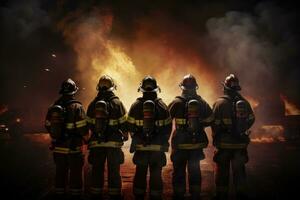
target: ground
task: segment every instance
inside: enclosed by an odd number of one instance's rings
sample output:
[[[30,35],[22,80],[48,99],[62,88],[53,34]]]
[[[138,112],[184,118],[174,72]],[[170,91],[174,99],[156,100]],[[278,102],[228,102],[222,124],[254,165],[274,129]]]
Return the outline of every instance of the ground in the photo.
[[[44,134],[29,134],[22,139],[6,141],[1,141],[0,146],[0,159],[1,157],[0,172],[1,194],[10,198],[8,199],[48,199],[53,184],[54,166],[51,153],[48,148],[49,140],[48,136]],[[249,154],[250,160],[247,166],[250,199],[283,199],[293,195],[298,195],[300,172],[300,142],[284,142],[261,143],[251,143],[249,146]],[[214,191],[214,175],[213,171],[214,165],[212,159],[214,148],[210,145],[205,151],[206,159],[201,162],[202,175],[203,179],[202,184],[202,195],[203,199],[212,199]],[[122,167],[121,171],[123,184],[123,192],[126,199],[132,199],[131,187],[135,168],[132,162],[132,155],[128,153],[128,149],[124,148],[126,160]],[[169,160],[167,166],[163,169],[164,191],[164,199],[170,199],[172,192],[171,182],[172,164]],[[88,188],[89,182],[89,175],[90,165],[85,165],[85,175],[86,179],[85,184]],[[168,159],[170,154],[167,154]]]

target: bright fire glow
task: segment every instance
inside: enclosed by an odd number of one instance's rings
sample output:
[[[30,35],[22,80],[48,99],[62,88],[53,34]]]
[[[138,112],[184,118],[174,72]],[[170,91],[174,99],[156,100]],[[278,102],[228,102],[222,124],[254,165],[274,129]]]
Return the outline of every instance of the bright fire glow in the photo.
[[[300,110],[297,106],[287,99],[287,97],[281,94],[280,96],[283,101],[284,101],[285,109],[285,115],[300,115]]]

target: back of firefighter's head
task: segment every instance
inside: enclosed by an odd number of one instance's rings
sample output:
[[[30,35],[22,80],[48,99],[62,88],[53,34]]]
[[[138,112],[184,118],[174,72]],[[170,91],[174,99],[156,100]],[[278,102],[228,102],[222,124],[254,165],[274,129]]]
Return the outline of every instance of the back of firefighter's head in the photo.
[[[108,92],[112,91],[116,89],[116,86],[112,78],[113,77],[111,77],[107,75],[102,75],[104,76],[101,76],[97,85],[97,90],[100,92]]]
[[[76,84],[72,79],[68,78],[67,80],[63,81],[62,85],[61,83],[61,88],[59,92],[59,94],[66,95],[74,95],[78,90],[79,89]]]
[[[198,89],[198,85],[196,80],[194,76],[190,74],[188,74],[184,76],[183,79],[179,85],[180,88],[184,91],[194,91]]]
[[[224,87],[224,91],[231,91],[236,92],[241,90],[241,88],[239,84],[239,80],[236,75],[232,74],[230,74],[230,75],[226,77],[224,82],[222,83]]]
[[[157,84],[157,82],[155,78],[149,75],[148,75],[144,77],[140,84],[139,89],[138,87],[138,92],[140,92],[140,91],[144,93],[147,92],[157,92],[159,91],[160,93],[160,88]]]

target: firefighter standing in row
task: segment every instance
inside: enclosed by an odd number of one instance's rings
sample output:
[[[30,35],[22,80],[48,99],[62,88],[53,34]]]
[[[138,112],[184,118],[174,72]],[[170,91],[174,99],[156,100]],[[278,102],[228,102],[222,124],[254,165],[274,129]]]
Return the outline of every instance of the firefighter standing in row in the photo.
[[[213,121],[212,110],[206,101],[197,94],[198,85],[194,76],[187,74],[179,85],[182,90],[182,94],[174,99],[169,106],[170,113],[176,128],[172,137],[172,149],[171,160],[173,163],[173,178],[172,182],[173,186],[173,199],[183,199],[186,191],[186,167],[188,172],[189,190],[192,199],[200,199],[201,185],[201,179],[200,160],[204,159],[203,148],[207,147],[208,143],[207,135],[204,130],[205,127],[210,125]]]
[[[150,199],[162,199],[163,183],[161,174],[162,172],[162,167],[166,165],[166,157],[165,152],[167,152],[169,146],[168,141],[171,131],[171,121],[167,107],[161,99],[157,97],[157,93],[160,89],[157,84],[156,80],[150,76],[146,76],[142,81],[138,90],[142,92],[143,96],[137,99],[132,105],[129,112],[127,121],[129,130],[132,138],[132,142],[130,152],[134,152],[133,162],[136,166],[136,170],[133,185],[133,192],[135,196],[135,199],[144,199],[147,186],[147,172],[149,167],[150,175]]]
[[[241,96],[239,92],[241,89],[238,78],[234,74],[230,74],[225,80],[223,84],[224,88],[224,95],[216,101],[213,107],[213,111],[215,119],[213,127],[213,142],[217,150],[214,156],[214,160],[216,163],[215,181],[216,187],[216,199],[228,199],[228,190],[230,170],[230,166],[231,166],[233,178],[233,183],[235,187],[236,195],[236,199],[247,199],[246,189],[246,177],[245,164],[247,163],[248,159],[247,147],[249,143],[249,133],[248,129],[252,126],[255,120],[253,112],[250,105],[246,99]]]
[[[88,159],[89,162],[92,166],[91,184],[90,193],[92,194],[92,198],[97,199],[102,199],[102,194],[104,182],[104,174],[105,164],[107,161],[108,175],[108,193],[111,199],[121,199],[121,190],[122,186],[120,172],[120,166],[124,161],[124,155],[121,149],[123,142],[128,139],[128,137],[125,129],[126,115],[126,111],[122,103],[117,96],[113,92],[116,88],[112,78],[104,74],[99,80],[99,82],[97,86],[98,94],[94,100],[90,104],[87,112],[88,122],[91,132],[92,132],[90,141],[88,146],[90,151]]]
[[[78,88],[73,80],[68,79],[62,83],[60,93],[62,95],[49,109],[46,117],[45,126],[52,139],[51,149],[53,150],[54,161],[56,165],[55,186],[55,192],[59,198],[63,198],[66,194],[66,189],[68,180],[69,178],[69,189],[72,199],[79,199],[82,192],[82,169],[84,161],[82,153],[83,138],[87,136],[88,132],[85,112],[80,102],[75,100],[74,96],[78,90]]]

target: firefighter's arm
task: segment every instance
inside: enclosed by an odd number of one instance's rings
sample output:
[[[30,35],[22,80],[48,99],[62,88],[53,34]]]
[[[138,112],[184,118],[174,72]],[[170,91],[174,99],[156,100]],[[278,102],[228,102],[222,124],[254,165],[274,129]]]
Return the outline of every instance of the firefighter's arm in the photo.
[[[160,126],[161,128],[161,135],[162,133],[167,141],[168,141],[169,138],[172,131],[172,121],[170,113],[167,106],[161,101],[159,101],[159,105],[161,106],[162,110],[162,115],[161,117],[156,124]]]
[[[170,114],[171,119],[175,118],[175,114],[177,109],[177,105],[178,105],[175,99],[174,101],[173,101],[168,105],[168,109]]]
[[[128,114],[125,125],[126,126],[126,130],[130,133],[131,137],[134,137],[137,130],[136,119],[135,120],[136,114],[136,104],[133,104],[130,109],[128,113]]]
[[[49,132],[50,132],[51,123],[50,120],[50,114],[48,109],[46,116],[45,123],[45,127],[48,133]]]
[[[250,104],[248,102],[248,106],[249,112],[248,110],[249,113],[247,121],[248,121],[248,129],[254,124],[255,120],[255,116]]]
[[[88,107],[86,119],[88,127],[92,132],[95,124],[95,114],[94,112],[95,108],[94,108],[95,106],[93,101]]]
[[[209,105],[208,103],[204,102],[202,114],[202,120],[201,118],[200,122],[203,127],[211,126],[213,124],[214,120],[214,116],[212,110]]]
[[[88,131],[87,120],[85,112],[82,105],[78,106],[76,110],[75,121],[76,130],[79,135],[84,136],[88,136]]]
[[[217,102],[213,105],[213,109],[212,109],[214,120],[212,124],[212,133],[213,135],[211,136],[215,137],[217,134],[218,133],[222,130],[222,121],[223,117],[221,111],[219,102]]]
[[[118,128],[122,133],[123,138],[125,141],[128,140],[128,130],[126,122],[127,119],[126,110],[123,104],[120,100],[116,99],[115,100],[113,105],[112,120],[117,123]]]

